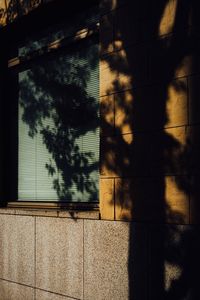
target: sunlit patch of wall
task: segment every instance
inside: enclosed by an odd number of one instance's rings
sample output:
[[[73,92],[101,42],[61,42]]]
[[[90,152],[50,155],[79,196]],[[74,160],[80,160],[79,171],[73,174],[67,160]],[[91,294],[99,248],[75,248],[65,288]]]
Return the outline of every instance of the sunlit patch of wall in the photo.
[[[182,271],[180,266],[176,265],[175,265],[172,263],[166,262],[165,265],[165,290],[168,292],[172,288],[173,282],[180,279]]]
[[[168,86],[167,97],[167,102],[166,107],[168,119],[166,123],[165,127],[169,127],[182,126],[188,124],[188,103],[187,90],[188,88],[187,83],[187,79],[185,78],[178,78],[170,83]]]
[[[6,24],[6,5],[4,0],[1,0],[0,3],[0,27],[5,26]]]
[[[177,4],[178,0],[170,0],[167,2],[160,20],[158,35],[160,36],[166,34],[167,34],[173,31],[174,24],[176,15]]]

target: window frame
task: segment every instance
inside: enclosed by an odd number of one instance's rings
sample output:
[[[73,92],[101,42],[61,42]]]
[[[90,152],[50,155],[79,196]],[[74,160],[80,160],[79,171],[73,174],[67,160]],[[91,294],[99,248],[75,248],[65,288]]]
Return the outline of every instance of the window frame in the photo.
[[[15,105],[10,105],[12,96],[8,92],[10,84],[8,74],[10,68],[24,66],[33,62],[43,55],[50,55],[78,42],[85,38],[95,38],[95,35],[98,35],[98,25],[91,32],[89,29],[78,33],[70,40],[62,41],[62,49],[59,47],[59,43],[50,43],[47,48],[37,51],[26,60],[17,56],[13,59],[9,59],[8,55],[10,47],[16,48],[19,43],[24,40],[26,36],[36,33],[38,29],[43,30],[48,27],[53,26],[59,19],[59,23],[66,19],[68,14],[81,12],[92,7],[92,6],[97,5],[98,1],[86,1],[84,7],[80,5],[78,10],[76,11],[77,6],[76,5],[67,13],[63,13],[64,9],[67,5],[65,1],[54,1],[37,8],[29,14],[18,19],[13,24],[9,24],[0,30],[0,37],[4,45],[4,52],[0,61],[0,66],[5,71],[0,73],[0,79],[2,83],[0,93],[2,101],[1,102],[1,126],[0,135],[3,141],[4,147],[0,150],[1,158],[2,156],[0,179],[2,179],[2,189],[0,186],[0,193],[2,197],[1,206],[24,208],[54,208],[74,210],[95,210],[99,208],[99,203],[91,202],[66,202],[29,201],[23,201],[17,200],[17,180],[14,179],[13,170],[14,168],[15,178],[17,178],[18,164],[17,151],[15,151],[16,147],[13,143],[16,143],[17,138],[12,142],[13,126],[16,121],[16,105],[18,105],[18,101],[15,101]],[[33,28],[31,24],[34,18],[38,20],[36,28]],[[9,115],[9,124],[7,128],[5,128],[6,115]],[[47,20],[44,25],[43,23],[44,13]],[[54,15],[54,19],[52,23],[52,13]],[[10,40],[14,41],[9,45]],[[76,1],[76,4],[82,2]],[[9,156],[12,158],[8,161]],[[16,131],[14,135],[18,135]],[[11,181],[9,179],[11,175]]]

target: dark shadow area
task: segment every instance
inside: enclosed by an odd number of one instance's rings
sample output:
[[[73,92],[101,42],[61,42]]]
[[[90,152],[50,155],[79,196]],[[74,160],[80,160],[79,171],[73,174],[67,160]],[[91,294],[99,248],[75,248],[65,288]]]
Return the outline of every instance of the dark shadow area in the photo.
[[[106,18],[107,28],[114,26],[114,52],[103,56],[104,60],[109,66],[114,78],[107,89],[106,93],[119,92],[114,95],[115,115],[115,124],[108,124],[106,117],[102,120],[105,131],[102,140],[101,152],[103,168],[109,173],[121,178],[115,186],[115,218],[128,221],[130,217],[139,224],[133,222],[130,226],[129,265],[129,299],[200,299],[199,286],[200,246],[199,225],[180,225],[199,222],[199,154],[200,146],[198,133],[200,121],[199,106],[199,76],[195,75],[199,73],[199,28],[198,1],[143,1],[133,1],[126,6],[124,1],[116,1],[117,9]],[[186,100],[185,111],[181,109],[184,99],[180,101],[178,105],[169,110],[171,89],[175,93],[185,95]],[[115,5],[107,1],[102,1],[104,12],[110,11]],[[110,49],[111,39],[107,38],[101,47],[105,51]],[[177,117],[180,111],[181,116],[178,121],[172,118],[174,113]],[[170,14],[174,14],[173,23],[169,24]],[[168,13],[168,19],[164,20],[164,15]]]

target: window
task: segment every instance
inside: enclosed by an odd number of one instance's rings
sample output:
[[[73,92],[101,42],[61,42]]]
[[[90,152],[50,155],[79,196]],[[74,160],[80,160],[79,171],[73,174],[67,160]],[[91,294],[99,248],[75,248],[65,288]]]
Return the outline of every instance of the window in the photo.
[[[64,23],[56,25],[32,37],[25,40],[17,46],[17,56],[10,58],[8,63],[9,69],[9,79],[15,87],[10,94],[9,105],[14,101],[18,102],[14,105],[15,123],[12,122],[11,128],[17,151],[15,158],[17,160],[15,174],[16,178],[17,200],[26,201],[92,202],[98,202],[99,166],[99,72],[98,59],[99,55],[98,42],[98,15],[94,9],[82,14],[78,14]]]

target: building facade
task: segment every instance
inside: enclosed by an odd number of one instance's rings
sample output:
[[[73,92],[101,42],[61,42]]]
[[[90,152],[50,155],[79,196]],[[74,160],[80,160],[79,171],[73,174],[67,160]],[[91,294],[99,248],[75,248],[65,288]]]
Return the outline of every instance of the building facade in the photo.
[[[5,300],[57,300],[74,299],[95,300],[200,299],[198,272],[200,264],[199,209],[200,148],[199,59],[199,29],[198,4],[196,0],[186,1],[171,0],[151,1],[105,0],[68,3],[56,0],[52,1],[1,1],[1,70],[0,74],[1,112],[1,183],[2,207],[0,211],[0,299]],[[68,98],[72,104],[75,99],[83,99],[83,105],[78,102],[79,114],[73,115],[73,108],[62,106],[63,120],[61,126],[62,114],[53,121],[60,126],[54,142],[48,142],[46,129],[50,130],[52,125],[41,123],[49,117],[49,111],[43,107],[55,93],[51,76],[45,81],[40,68],[47,56],[54,62],[58,47],[63,54],[70,48],[73,54],[83,48],[85,39],[93,46],[99,44],[97,52],[89,51],[78,52],[83,68],[78,64],[72,69],[70,57],[64,55],[63,70],[59,67],[63,74],[70,70],[66,77],[71,79],[75,73],[75,82],[64,82],[65,86],[73,85],[73,89],[68,91]],[[55,164],[45,166],[50,175],[60,174],[65,179],[60,186],[56,180],[53,186],[58,197],[49,192],[49,183],[41,181],[46,175],[41,171],[37,173],[38,182],[34,181],[33,185],[42,187],[25,189],[32,183],[22,183],[34,173],[31,165],[23,166],[36,153],[42,154],[42,148],[32,151],[36,144],[27,148],[37,131],[44,135],[41,139],[54,160]],[[66,144],[62,144],[58,134],[67,128],[70,122],[72,129],[79,132],[78,136],[85,136],[87,131],[95,132],[95,138],[81,139],[81,145],[93,145],[81,152],[81,162],[76,164],[79,151],[71,150],[77,135],[70,139],[69,131],[64,137]],[[18,75],[34,67],[35,80],[40,88],[36,98],[36,88],[24,89],[23,80],[33,81],[33,77]],[[64,34],[58,25],[56,38],[44,40],[40,32],[50,32],[58,23],[65,27]],[[28,126],[27,133],[30,137],[23,149],[18,146],[26,138],[19,129],[23,121]],[[87,106],[84,101],[98,98],[98,106]],[[58,114],[60,107],[56,101],[50,111]],[[63,87],[56,81],[56,100]],[[20,117],[18,113],[20,103],[26,113]],[[41,81],[47,92],[43,96],[40,85]],[[20,92],[28,103],[18,100]],[[68,30],[74,19],[72,34]],[[32,108],[33,103],[39,103],[40,107]],[[70,160],[61,160],[70,153]],[[33,163],[40,168],[41,160]],[[80,84],[74,88],[77,77]],[[35,189],[40,196],[34,198]],[[70,110],[66,125],[64,120]],[[91,74],[86,73],[89,64]],[[45,74],[51,74],[45,66]],[[78,128],[74,120],[80,120]],[[64,168],[65,162],[70,173]],[[35,120],[39,110],[40,116]],[[97,161],[91,157],[98,157]],[[82,166],[76,169],[77,164]]]

